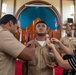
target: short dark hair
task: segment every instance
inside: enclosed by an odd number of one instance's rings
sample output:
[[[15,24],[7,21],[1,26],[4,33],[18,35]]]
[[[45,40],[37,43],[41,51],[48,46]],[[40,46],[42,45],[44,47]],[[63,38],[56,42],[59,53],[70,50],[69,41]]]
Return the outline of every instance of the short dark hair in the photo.
[[[17,23],[17,19],[12,15],[11,14],[7,14],[3,16],[0,20],[0,26],[2,24],[6,24],[10,21],[12,21],[14,25],[15,24]]]
[[[35,24],[38,25],[36,24],[42,23],[47,24],[43,21],[39,21]]]

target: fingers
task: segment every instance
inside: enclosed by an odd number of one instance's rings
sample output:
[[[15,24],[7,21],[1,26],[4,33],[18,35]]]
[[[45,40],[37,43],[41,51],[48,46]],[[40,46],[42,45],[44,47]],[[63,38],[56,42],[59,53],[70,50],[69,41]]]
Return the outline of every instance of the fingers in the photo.
[[[53,42],[54,44],[59,42],[59,40],[55,38],[52,38],[51,40],[52,44]]]
[[[58,65],[54,62],[52,62],[51,65],[47,64],[47,65],[49,68],[53,68],[57,66]]]
[[[48,65],[48,64],[46,65],[50,68],[54,68],[56,66],[52,65]]]
[[[46,65],[50,68],[54,68],[54,66],[50,65]]]
[[[38,45],[36,41],[34,40],[32,43],[32,45],[36,48]]]
[[[26,45],[27,47],[31,46],[32,43],[30,42],[29,41]]]
[[[28,42],[26,46],[29,47],[35,47],[35,48],[39,45],[35,42],[37,41],[31,41],[33,42]]]

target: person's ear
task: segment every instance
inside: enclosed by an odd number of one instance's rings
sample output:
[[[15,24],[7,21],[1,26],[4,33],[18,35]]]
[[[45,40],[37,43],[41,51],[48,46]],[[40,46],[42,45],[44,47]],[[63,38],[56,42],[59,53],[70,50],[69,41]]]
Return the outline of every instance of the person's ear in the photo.
[[[9,21],[9,26],[11,27],[13,23],[12,21]]]

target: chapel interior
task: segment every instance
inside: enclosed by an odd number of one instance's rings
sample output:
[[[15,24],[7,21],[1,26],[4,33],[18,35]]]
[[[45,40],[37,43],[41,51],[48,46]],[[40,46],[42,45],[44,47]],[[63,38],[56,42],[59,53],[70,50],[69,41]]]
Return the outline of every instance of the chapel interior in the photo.
[[[0,0],[0,18],[6,14],[13,14],[18,20],[20,29],[19,27],[17,33],[15,36],[20,42],[24,44],[26,41],[26,43],[31,40],[34,39],[35,35],[35,25],[38,21],[42,20],[45,21],[48,27],[48,32],[51,40],[52,37],[54,37],[60,40],[60,38],[64,37],[66,34],[66,27],[69,25],[71,27],[72,31],[72,36],[74,37],[75,32],[76,34],[76,0]],[[21,65],[22,63],[18,61],[17,60],[18,65],[17,63],[16,69],[18,69],[16,73],[16,75],[22,75],[21,69]]]

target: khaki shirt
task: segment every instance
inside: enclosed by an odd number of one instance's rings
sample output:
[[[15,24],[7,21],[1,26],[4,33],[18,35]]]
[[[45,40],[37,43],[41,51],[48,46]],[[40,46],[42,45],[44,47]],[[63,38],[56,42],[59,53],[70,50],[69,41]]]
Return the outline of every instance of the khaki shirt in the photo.
[[[54,54],[55,53],[52,53],[50,49],[47,47],[46,42],[45,43],[43,47],[36,41],[38,40],[35,40],[37,44],[37,46],[35,50],[35,57],[32,61],[28,61],[28,75],[53,75],[53,68],[48,68],[47,64],[51,65],[51,64],[54,60],[55,59]]]
[[[25,47],[23,44],[19,43],[17,39],[12,35],[14,34],[11,34],[8,30],[4,29],[0,26],[0,75],[15,75],[15,65],[17,56],[20,54]]]
[[[60,40],[63,44],[69,48],[71,49],[69,50],[75,50],[76,48],[76,44],[74,42],[76,39],[75,37],[72,37],[70,38],[66,36],[62,38],[60,39],[62,40]]]

